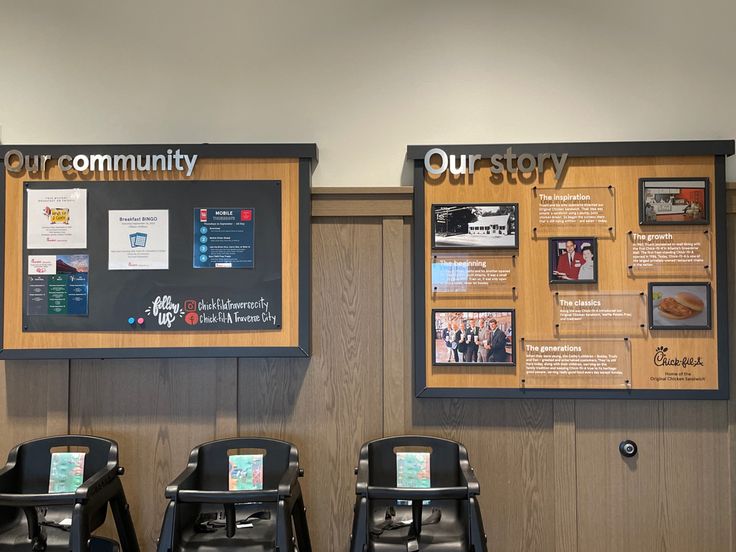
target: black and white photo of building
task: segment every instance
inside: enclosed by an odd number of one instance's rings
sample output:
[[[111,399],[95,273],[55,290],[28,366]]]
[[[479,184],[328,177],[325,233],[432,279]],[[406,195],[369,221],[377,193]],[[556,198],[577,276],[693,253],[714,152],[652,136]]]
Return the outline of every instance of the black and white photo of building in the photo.
[[[450,249],[455,248],[478,249],[517,248],[518,244],[517,230],[518,226],[518,204],[512,203],[498,203],[494,204],[471,204],[433,205],[433,247],[437,249]]]

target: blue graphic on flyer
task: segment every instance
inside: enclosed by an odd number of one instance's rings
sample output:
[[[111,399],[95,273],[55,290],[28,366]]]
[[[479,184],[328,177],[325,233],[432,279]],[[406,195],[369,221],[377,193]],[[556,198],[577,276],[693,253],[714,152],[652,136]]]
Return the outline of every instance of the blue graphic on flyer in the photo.
[[[242,268],[249,269],[254,268],[254,208],[195,208],[194,213],[193,259],[193,267],[197,269],[204,268]]]

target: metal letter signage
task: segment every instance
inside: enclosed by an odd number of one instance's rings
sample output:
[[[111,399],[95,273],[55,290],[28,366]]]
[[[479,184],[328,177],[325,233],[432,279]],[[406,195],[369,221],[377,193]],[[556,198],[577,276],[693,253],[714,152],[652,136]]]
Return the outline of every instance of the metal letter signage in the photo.
[[[198,156],[197,154],[190,155],[182,154],[180,149],[167,149],[164,154],[154,155],[104,155],[100,154],[86,155],[62,155],[58,157],[58,165],[62,172],[112,171],[124,170],[135,171],[184,171],[187,177],[192,175]],[[24,155],[20,150],[12,149],[7,152],[4,158],[4,163],[9,173],[19,174],[25,171],[32,173],[45,172],[48,161],[54,158],[50,155]]]
[[[555,177],[558,181],[563,173],[568,157],[567,153],[560,155],[549,153],[541,153],[536,156],[528,153],[514,154],[512,147],[508,147],[504,155],[496,154],[490,156],[491,174],[498,175],[505,171],[511,173],[532,173],[538,170],[543,173],[545,162],[549,161],[553,165],[555,172]],[[442,148],[433,148],[428,150],[424,158],[424,166],[427,173],[433,175],[440,175],[449,170],[452,175],[474,174],[477,162],[483,159],[481,155],[474,154],[448,155]],[[432,166],[432,159],[437,156],[441,159],[439,166]]]

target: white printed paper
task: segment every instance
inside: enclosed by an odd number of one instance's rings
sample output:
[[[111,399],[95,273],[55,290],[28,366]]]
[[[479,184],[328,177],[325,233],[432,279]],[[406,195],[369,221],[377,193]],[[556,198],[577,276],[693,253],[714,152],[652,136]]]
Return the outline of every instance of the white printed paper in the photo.
[[[56,275],[56,255],[28,255],[28,275]]]
[[[165,270],[169,268],[169,229],[168,210],[110,210],[109,215],[109,245],[108,270]]]
[[[87,247],[87,189],[27,189],[27,249],[71,249]]]

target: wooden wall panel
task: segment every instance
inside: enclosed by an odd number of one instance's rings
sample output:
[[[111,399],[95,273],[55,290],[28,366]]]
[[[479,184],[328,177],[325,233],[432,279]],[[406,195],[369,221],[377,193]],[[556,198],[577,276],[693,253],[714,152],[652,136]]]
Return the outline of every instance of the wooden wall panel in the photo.
[[[731,551],[736,550],[736,353],[732,348],[730,359],[730,399],[727,405],[728,410],[730,478],[729,484],[731,503],[730,517],[731,521]],[[736,183],[729,183],[729,191],[728,196],[729,200],[727,222],[727,229],[728,239],[727,244],[729,284],[729,343],[736,343],[736,293],[734,293],[734,277],[736,273]]]
[[[407,304],[405,299],[410,297],[411,279],[410,253],[407,251],[411,236],[406,234],[407,227],[402,218],[386,218],[383,222],[383,265],[382,284],[383,302],[382,306],[383,334],[383,435],[401,434],[406,424],[405,405],[410,403],[394,398],[404,396],[406,375],[410,372],[411,350],[408,344],[412,333],[406,323]]]
[[[166,503],[164,493],[165,486],[186,466],[189,452],[195,445],[220,437],[231,436],[235,428],[237,376],[236,359],[168,359],[164,360],[94,360],[72,361],[70,379],[70,432],[88,433],[111,438],[118,441],[122,466],[127,469],[123,481],[142,550],[154,551]]]
[[[576,405],[576,421],[578,540],[579,550],[619,551],[709,551],[728,550],[730,545],[730,505],[729,488],[723,483],[729,480],[727,415],[725,402],[647,401],[578,401]],[[639,453],[632,459],[623,459],[618,450],[619,442],[630,438],[639,445]]]
[[[398,218],[412,215],[412,201],[413,187],[393,187],[368,189],[364,188],[330,187],[322,187],[312,188],[312,215],[316,217],[328,217],[332,216],[349,217],[389,217]]]
[[[382,224],[380,219],[341,219],[320,219],[313,224],[312,359],[274,360],[239,360],[239,426],[241,435],[266,435],[289,440],[298,446],[306,475],[302,481],[314,551],[346,551],[351,526],[355,479],[353,471],[362,442],[382,436],[382,365],[383,361],[382,290]]]
[[[69,361],[10,361],[0,362],[0,465],[4,465],[7,452],[17,444],[27,440],[49,435],[66,434],[68,430],[68,405]]]
[[[481,484],[480,502],[482,509],[486,533],[492,550],[547,551],[554,547],[555,537],[554,454],[552,401],[511,400],[490,402],[481,400],[437,399],[413,399],[412,417],[402,432],[440,436],[462,442],[468,449],[471,463]]]
[[[578,551],[577,540],[577,474],[576,449],[575,401],[571,400],[554,400],[554,442],[555,464],[554,472],[555,480],[555,551],[574,552]]]

